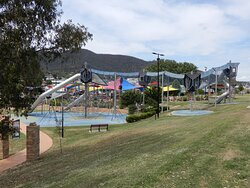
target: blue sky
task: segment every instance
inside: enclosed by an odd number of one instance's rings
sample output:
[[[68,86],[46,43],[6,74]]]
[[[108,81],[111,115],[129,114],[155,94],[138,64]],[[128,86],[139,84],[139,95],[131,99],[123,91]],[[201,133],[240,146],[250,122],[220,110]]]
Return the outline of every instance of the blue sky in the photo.
[[[72,19],[75,22],[85,25],[93,35],[93,41],[91,41],[84,47],[97,53],[104,53],[130,55],[147,60],[152,60],[156,58],[152,55],[152,51],[160,52],[165,54],[165,58],[180,61],[187,61],[195,63],[201,69],[222,65],[232,60],[232,62],[241,62],[238,79],[250,81],[250,0],[187,0],[183,1],[179,0],[81,0],[63,0],[63,15],[62,20]]]

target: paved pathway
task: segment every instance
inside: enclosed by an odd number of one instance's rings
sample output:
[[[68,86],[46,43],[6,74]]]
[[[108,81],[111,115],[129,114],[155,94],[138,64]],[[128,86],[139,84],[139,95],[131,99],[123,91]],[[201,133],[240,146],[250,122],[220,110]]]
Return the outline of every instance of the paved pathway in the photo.
[[[26,149],[25,149],[21,151],[20,151],[6,159],[0,160],[0,173],[1,173],[6,170],[10,168],[12,168],[16,166],[25,162],[26,160]],[[40,154],[41,154],[46,151],[53,145],[53,141],[52,140],[48,135],[41,131],[40,132]],[[26,125],[22,123],[21,124],[20,126],[22,134],[23,133],[26,134]]]

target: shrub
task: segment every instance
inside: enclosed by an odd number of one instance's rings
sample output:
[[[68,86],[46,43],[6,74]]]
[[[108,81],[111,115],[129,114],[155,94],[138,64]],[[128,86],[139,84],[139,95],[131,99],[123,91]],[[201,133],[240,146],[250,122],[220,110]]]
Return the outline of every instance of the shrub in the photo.
[[[204,90],[200,89],[199,89],[195,92],[199,95],[204,95],[205,94]]]
[[[142,112],[151,112],[157,110],[152,106],[150,106],[146,104],[147,105],[142,106],[141,111]]]
[[[158,94],[158,90],[157,87],[153,87],[151,88],[146,88],[145,91],[145,103],[150,106],[157,107]],[[160,90],[160,96],[159,101],[161,101],[161,87]]]
[[[128,107],[130,105],[135,105],[136,103],[140,103],[141,97],[141,93],[139,91],[129,90],[130,91],[126,91],[121,94],[120,99],[120,106],[121,108]]]
[[[155,111],[151,111],[151,112],[140,113],[138,114],[130,115],[126,117],[126,121],[129,123],[137,122],[137,121],[151,117],[154,115],[155,115]]]
[[[188,97],[187,96],[183,96],[183,101],[188,101]]]
[[[128,108],[128,114],[134,114],[137,110],[137,108],[135,104],[131,104],[133,105],[129,105]]]
[[[197,95],[199,96],[196,96],[196,101],[201,101],[201,96]]]

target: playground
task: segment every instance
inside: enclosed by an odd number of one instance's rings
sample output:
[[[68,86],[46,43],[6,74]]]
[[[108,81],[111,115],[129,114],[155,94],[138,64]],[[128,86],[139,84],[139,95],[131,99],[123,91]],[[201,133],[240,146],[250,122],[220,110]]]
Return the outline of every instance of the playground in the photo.
[[[48,127],[52,126],[56,127],[89,125],[96,124],[124,124],[128,115],[129,106],[121,107],[121,99],[123,94],[129,91],[133,91],[139,93],[140,100],[135,102],[131,99],[136,112],[142,112],[145,105],[154,108],[156,114],[159,111],[163,112],[165,107],[168,112],[172,102],[181,101],[185,100],[188,105],[188,109],[180,108],[170,114],[177,116],[182,116],[205,115],[213,112],[206,109],[201,109],[199,105],[199,101],[203,101],[207,104],[207,108],[222,103],[232,103],[239,63],[234,63],[230,62],[219,67],[214,67],[207,71],[203,72],[180,74],[175,74],[167,71],[159,72],[159,86],[161,90],[158,93],[157,99],[152,99],[159,102],[160,109],[157,109],[157,106],[151,104],[147,105],[148,97],[145,104],[145,93],[150,90],[157,89],[157,81],[158,76],[157,72],[131,72],[129,73],[104,71],[88,68],[87,62],[84,68],[78,73],[47,90],[38,97],[32,106],[27,118],[21,118],[21,121],[27,124],[35,122],[42,127]],[[172,87],[177,81],[184,89]],[[196,93],[201,90],[203,94]]]
[[[0,2],[0,120],[0,188],[86,188],[121,188],[125,187],[158,188],[250,188],[250,46],[250,16],[249,12],[250,4],[242,1],[174,1],[170,0],[126,1],[78,1],[62,0],[40,1],[5,1]]]
[[[249,111],[250,95],[236,95],[235,104],[231,105],[220,105],[210,108],[214,113],[203,116],[184,117],[178,116],[169,116],[165,111],[156,121],[153,117],[142,121],[126,125],[116,125],[110,126],[110,131],[103,133],[88,133],[88,127],[81,126],[65,128],[65,137],[63,140],[63,152],[61,155],[58,136],[53,127],[41,129],[52,138],[54,145],[49,151],[42,155],[40,160],[35,161],[30,164],[23,164],[0,175],[0,187],[55,187],[63,185],[66,187],[96,187],[100,186],[107,187],[121,187],[125,186],[150,187],[163,187],[167,184],[171,187],[182,187],[182,185],[189,187],[249,187],[250,161],[249,145],[250,131],[249,127],[250,121]]]
[[[99,74],[98,79],[103,85],[97,85],[96,81],[85,82],[83,91],[79,90],[73,95],[62,90],[70,83],[75,87],[74,81],[80,78],[80,74],[72,77],[41,94],[35,101],[27,118],[22,118],[21,122],[28,124],[35,121],[41,128],[42,133],[52,139],[49,146],[42,144],[46,149],[39,159],[25,164],[25,154],[17,162],[18,166],[6,167],[0,177],[0,187],[56,187],[62,185],[66,187],[81,186],[84,178],[84,187],[96,187],[100,186],[111,187],[135,186],[142,187],[162,187],[167,183],[172,187],[178,187],[184,184],[188,187],[198,186],[203,187],[207,185],[214,187],[247,187],[249,183],[249,146],[250,140],[249,127],[250,119],[248,115],[249,109],[250,95],[237,95],[233,92],[235,88],[233,81],[237,75],[238,63],[229,63],[199,74],[193,72],[183,75],[178,75],[166,72],[161,72],[161,88],[167,87],[166,94],[162,88],[161,96],[160,115],[158,119],[156,115],[143,120],[127,124],[126,117],[133,116],[137,114],[128,115],[128,109],[119,107],[117,103],[122,96],[124,86],[122,85],[128,73],[111,73],[114,77],[104,80],[100,75],[104,73],[96,70],[90,70]],[[129,77],[134,76],[139,78],[139,85],[129,84],[133,91],[141,92],[142,105],[145,101],[144,90],[156,77],[156,73],[148,72],[141,75],[137,73],[129,73]],[[170,87],[174,79],[179,79],[186,89],[187,96],[170,96]],[[89,125],[105,125],[110,125],[105,132],[90,132]],[[25,146],[25,139],[19,141],[20,145],[13,153],[13,157],[17,156]],[[209,90],[207,99],[204,95],[199,95],[195,92],[204,87]],[[220,95],[218,85],[224,81],[226,89],[220,89]],[[59,134],[58,130],[64,130],[64,136]],[[214,96],[210,93],[214,84]],[[105,72],[106,77],[110,73]]]

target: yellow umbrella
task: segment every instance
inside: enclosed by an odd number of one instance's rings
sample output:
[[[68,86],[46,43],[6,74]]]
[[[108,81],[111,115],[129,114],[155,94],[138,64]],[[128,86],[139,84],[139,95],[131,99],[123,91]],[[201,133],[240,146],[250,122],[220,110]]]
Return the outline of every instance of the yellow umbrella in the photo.
[[[178,91],[178,89],[172,87],[172,85],[168,86],[163,87],[163,91],[165,92],[170,91]]]

